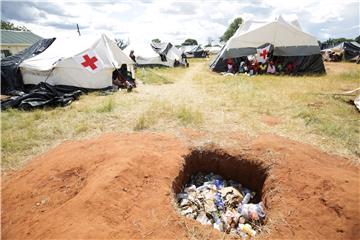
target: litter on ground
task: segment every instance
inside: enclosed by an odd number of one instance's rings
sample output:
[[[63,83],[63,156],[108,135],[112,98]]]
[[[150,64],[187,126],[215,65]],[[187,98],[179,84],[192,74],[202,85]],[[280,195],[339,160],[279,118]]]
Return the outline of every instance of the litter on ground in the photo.
[[[180,214],[198,221],[204,225],[211,225],[219,231],[241,236],[242,239],[248,239],[256,235],[263,223],[265,217],[264,206],[262,202],[254,203],[254,197],[256,193],[238,183],[232,180],[224,180],[221,176],[211,173],[206,175],[200,172],[192,176],[189,183],[185,185],[184,190],[176,195],[178,206]]]

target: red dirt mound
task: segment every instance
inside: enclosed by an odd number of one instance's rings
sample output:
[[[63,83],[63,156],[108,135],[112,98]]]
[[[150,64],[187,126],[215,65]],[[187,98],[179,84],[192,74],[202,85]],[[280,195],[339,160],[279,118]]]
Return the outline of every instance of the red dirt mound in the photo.
[[[223,235],[210,227],[205,227],[195,221],[179,216],[174,208],[172,188],[175,179],[183,169],[184,155],[191,153],[185,141],[166,134],[139,133],[122,135],[108,134],[95,139],[76,142],[66,142],[47,153],[36,158],[21,170],[12,174],[2,185],[2,239],[12,239],[77,238],[88,239],[123,238],[127,239],[142,238],[170,239],[179,238],[219,238]],[[242,149],[226,149],[214,151],[234,156],[234,162],[246,159],[260,162],[269,169],[263,188],[262,197],[266,204],[267,222],[259,238],[275,239],[359,239],[360,210],[359,205],[359,167],[351,165],[349,161],[323,153],[309,146],[272,135],[265,135],[251,141],[241,143]]]

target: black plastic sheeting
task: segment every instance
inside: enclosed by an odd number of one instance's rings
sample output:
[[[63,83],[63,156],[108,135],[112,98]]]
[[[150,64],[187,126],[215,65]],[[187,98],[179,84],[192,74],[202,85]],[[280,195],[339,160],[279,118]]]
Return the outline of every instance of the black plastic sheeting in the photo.
[[[331,52],[335,54],[340,56],[340,58],[346,61],[356,61],[360,56],[360,43],[356,42],[352,41],[354,42],[343,42],[334,46],[330,46],[327,44],[322,44],[322,50]],[[331,59],[334,60],[336,59]]]
[[[186,54],[187,57],[202,58],[206,57],[206,53],[202,47],[198,45],[185,45],[180,48],[180,52],[181,51]]]
[[[166,56],[169,51],[172,47],[172,44],[170,43],[157,43],[153,42],[150,44],[153,50],[160,55],[161,59],[163,62],[167,61]]]
[[[172,48],[173,45],[170,43],[159,43],[153,42],[150,44],[154,51],[158,53],[159,54],[167,55],[168,51]]]
[[[79,88],[67,86],[53,86],[47,83],[42,82],[32,88],[28,93],[24,93],[18,96],[14,96],[6,100],[1,100],[1,110],[5,110],[9,108],[17,108],[25,110],[29,110],[37,108],[65,106],[78,99],[79,97],[84,91],[79,90]]]
[[[25,60],[41,53],[44,51],[54,42],[55,38],[45,39],[40,40],[28,48],[14,55],[5,58],[1,60],[1,94],[8,95],[15,95],[19,91],[25,91],[22,76],[19,67],[20,64]]]
[[[297,75],[312,74],[322,74],[326,73],[325,67],[323,61],[322,55],[320,54],[315,54],[317,55],[303,56],[294,56],[288,57],[278,56],[274,56],[273,59],[274,62],[280,60],[283,64],[285,66],[290,62],[294,63],[294,67],[293,74]]]
[[[342,48],[344,52],[343,59],[346,61],[355,61],[358,56],[359,58],[360,54],[360,44],[359,44],[356,42],[343,42],[343,43],[333,48],[338,48],[336,47]]]

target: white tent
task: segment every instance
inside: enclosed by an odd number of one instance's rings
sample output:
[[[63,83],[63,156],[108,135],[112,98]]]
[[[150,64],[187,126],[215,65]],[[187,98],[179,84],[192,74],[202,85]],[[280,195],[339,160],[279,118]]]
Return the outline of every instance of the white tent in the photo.
[[[320,54],[320,48],[316,38],[302,31],[298,22],[294,20],[291,24],[287,22],[280,16],[277,20],[270,22],[248,21],[241,25],[233,37],[230,38],[225,47],[225,56],[232,57],[238,57],[240,56],[254,54],[254,50],[265,43],[271,43],[274,47],[274,55],[287,56],[300,56],[316,54]]]
[[[247,21],[240,25],[235,34],[231,37],[218,55],[210,65],[211,69],[215,71],[223,71],[224,61],[230,58],[238,58],[256,54],[258,49],[270,44],[273,50],[273,56],[290,57],[307,57],[306,61],[302,60],[301,68],[303,73],[308,70],[312,72],[325,72],[322,61],[319,60],[320,54],[320,48],[317,39],[313,36],[307,33],[302,30],[298,21],[287,22],[280,16],[274,21],[269,22],[259,21]]]
[[[199,45],[184,45],[186,46],[181,46],[180,49],[181,52],[186,54],[187,57],[190,58],[194,57],[197,58],[205,57],[206,55],[203,48]]]
[[[161,65],[170,67],[174,67],[175,60],[181,63],[181,54],[180,50],[176,48],[176,47],[169,43],[162,43],[158,44],[152,43],[152,44],[130,43],[124,50],[125,54],[129,55],[132,49],[136,58],[136,63],[139,65]],[[163,52],[163,57],[161,56]]]
[[[52,85],[62,85],[78,87],[90,89],[100,89],[112,86],[112,73],[116,68],[120,68],[122,64],[127,64],[131,68],[134,63],[110,38],[103,34],[97,39],[82,36],[74,38],[58,38],[43,52],[33,57],[26,60],[20,64],[20,67],[23,78],[24,84],[37,84],[41,82],[46,82]]]
[[[206,52],[209,54],[216,54],[220,52],[222,47],[220,46],[208,46],[210,47],[205,47],[204,50]]]

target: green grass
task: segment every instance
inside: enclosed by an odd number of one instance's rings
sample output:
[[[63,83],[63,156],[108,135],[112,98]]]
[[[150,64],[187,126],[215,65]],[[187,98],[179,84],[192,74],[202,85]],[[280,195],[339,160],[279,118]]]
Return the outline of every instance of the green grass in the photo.
[[[158,85],[167,84],[171,84],[175,82],[179,79],[186,69],[185,69],[181,67],[176,68],[160,67],[153,67],[155,68],[147,67],[139,67],[136,72],[136,78],[140,80],[145,84]]]
[[[200,111],[184,105],[173,105],[166,101],[160,101],[155,99],[149,100],[149,104],[136,120],[133,130],[138,131],[152,128],[156,129],[160,129],[163,127],[168,128],[173,125],[180,126],[200,126],[203,122],[203,115]]]
[[[194,110],[190,107],[186,106],[181,106],[177,109],[176,114],[176,116],[179,121],[180,121],[182,125],[186,126],[193,125],[198,125],[202,123],[203,121],[203,115],[200,111],[196,110]]]
[[[170,84],[174,82],[159,72],[159,68],[139,68],[136,75],[136,78],[141,80],[145,84],[161,85],[162,84]]]

